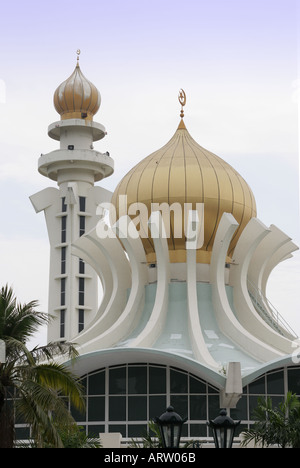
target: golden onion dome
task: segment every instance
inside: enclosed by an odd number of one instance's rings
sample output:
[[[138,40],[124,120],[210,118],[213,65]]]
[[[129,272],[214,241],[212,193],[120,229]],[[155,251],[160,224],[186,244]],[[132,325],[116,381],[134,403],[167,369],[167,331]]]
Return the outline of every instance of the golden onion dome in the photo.
[[[99,109],[101,102],[101,97],[98,90],[83,74],[79,65],[79,57],[77,59],[77,63],[75,69],[69,78],[59,85],[54,94],[54,106],[56,110],[61,116],[61,120],[77,118],[89,120],[93,120],[93,117]],[[81,51],[77,51],[78,56]]]
[[[154,203],[180,203],[183,212],[184,204],[190,202],[192,209],[196,210],[196,203],[204,203],[204,242],[201,248],[197,250],[197,263],[210,263],[212,248],[219,222],[224,212],[231,213],[239,224],[229,247],[227,261],[231,260],[235,246],[243,230],[251,218],[256,216],[256,205],[254,196],[249,186],[237,171],[222,159],[199,145],[190,135],[182,119],[174,135],[167,144],[144,159],[128,172],[118,185],[112,197],[112,202],[115,208],[117,220],[123,213],[122,204],[126,201],[128,210],[135,203],[146,204],[149,214]],[[185,233],[183,228],[180,236],[175,235],[174,228],[176,224],[176,213],[170,217],[170,235],[168,239],[169,256],[171,263],[186,262],[186,240]],[[147,236],[141,235],[142,229],[138,226],[147,258],[148,263],[154,263],[156,259],[154,245],[149,232]],[[129,211],[128,213],[133,218],[137,217]]]

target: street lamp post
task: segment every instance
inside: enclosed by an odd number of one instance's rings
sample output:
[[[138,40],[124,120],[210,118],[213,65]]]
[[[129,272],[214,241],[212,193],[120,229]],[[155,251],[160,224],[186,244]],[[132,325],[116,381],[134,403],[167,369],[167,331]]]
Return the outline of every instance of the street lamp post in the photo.
[[[240,424],[241,421],[235,422],[227,415],[227,411],[223,408],[220,412],[219,416],[212,421],[207,422],[207,424],[213,431],[213,435],[216,448],[232,448],[233,439],[236,427]]]
[[[163,446],[165,448],[178,448],[179,446],[182,428],[183,424],[186,422],[187,418],[183,419],[175,412],[173,407],[169,406],[165,412],[160,417],[156,417],[154,421],[159,425]]]

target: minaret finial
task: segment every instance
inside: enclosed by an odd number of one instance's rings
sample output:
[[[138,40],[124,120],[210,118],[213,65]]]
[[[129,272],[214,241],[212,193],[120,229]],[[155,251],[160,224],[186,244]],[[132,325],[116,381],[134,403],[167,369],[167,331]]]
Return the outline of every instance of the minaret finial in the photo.
[[[184,114],[183,106],[184,107],[186,103],[186,95],[184,90],[182,89],[180,89],[178,97],[179,102],[181,105],[181,110],[180,114],[181,120],[179,124],[178,129],[182,129],[186,130],[186,128],[183,120]]]
[[[77,65],[79,68],[79,56],[81,52],[80,48],[79,50],[78,48],[76,52],[77,56]]]
[[[183,118],[184,116],[184,112],[183,107],[185,106],[186,102],[186,95],[184,90],[182,89],[180,89],[178,97],[179,103],[181,104],[181,108],[180,117]]]

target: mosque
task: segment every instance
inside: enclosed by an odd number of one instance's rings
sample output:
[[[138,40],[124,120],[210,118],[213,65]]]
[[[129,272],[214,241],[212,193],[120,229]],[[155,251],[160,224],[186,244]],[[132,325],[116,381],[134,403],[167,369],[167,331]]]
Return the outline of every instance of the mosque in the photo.
[[[241,420],[240,431],[249,426],[258,396],[271,396],[275,405],[282,400],[289,389],[300,396],[299,338],[266,298],[266,287],[270,273],[278,263],[290,257],[297,248],[288,235],[274,225],[266,226],[257,217],[255,197],[248,184],[235,169],[218,156],[199,145],[190,134],[184,123],[185,92],[180,89],[179,98],[181,109],[179,125],[174,134],[164,146],[143,159],[124,176],[113,193],[101,187],[101,181],[114,172],[114,162],[110,154],[95,150],[93,144],[106,136],[104,125],[93,120],[101,104],[100,92],[81,72],[78,55],[75,70],[54,92],[54,106],[61,119],[48,127],[48,136],[59,142],[59,149],[40,156],[37,167],[41,175],[57,182],[58,188],[49,187],[30,197],[35,212],[44,212],[50,244],[49,313],[55,317],[48,326],[48,341],[63,340],[77,343],[80,354],[74,370],[86,383],[86,414],[73,413],[76,420],[89,433],[120,432],[124,438],[140,437],[149,420],[162,414],[170,403],[180,415],[188,418],[182,435],[193,438],[210,436],[206,422],[219,414],[220,408],[226,408],[233,419]],[[99,277],[103,289],[102,300],[98,303]]]

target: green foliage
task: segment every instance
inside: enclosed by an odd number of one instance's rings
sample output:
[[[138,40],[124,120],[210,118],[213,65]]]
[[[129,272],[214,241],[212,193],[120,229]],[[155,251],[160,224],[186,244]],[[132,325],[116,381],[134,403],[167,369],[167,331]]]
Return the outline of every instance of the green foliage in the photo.
[[[300,403],[296,395],[289,392],[284,402],[280,403],[277,407],[273,408],[272,400],[269,396],[267,399],[259,398],[257,407],[254,411],[253,416],[256,423],[248,430],[244,431],[242,445],[246,447],[252,440],[256,445],[261,444],[263,448],[273,445],[277,445],[282,448],[290,447],[295,448],[300,448]]]
[[[75,377],[67,367],[54,361],[55,356],[67,355],[70,359],[78,355],[73,345],[68,343],[53,343],[30,351],[26,345],[29,338],[33,336],[41,325],[48,322],[48,315],[35,310],[37,302],[33,301],[23,305],[18,304],[11,288],[5,287],[0,288],[0,337],[6,344],[6,362],[0,365],[0,447],[13,447],[13,412],[31,427],[32,436],[37,446],[41,447],[47,444],[57,447],[63,447],[63,441],[58,429],[60,424],[73,424],[74,422],[66,405],[63,396],[67,396],[74,407],[80,410],[84,409],[84,402],[80,385]]]
[[[85,432],[82,427],[78,426],[75,422],[74,424],[62,424],[57,427],[64,448],[100,448],[101,444],[99,439],[95,437],[93,438],[86,436]],[[53,448],[49,444],[44,448]]]

